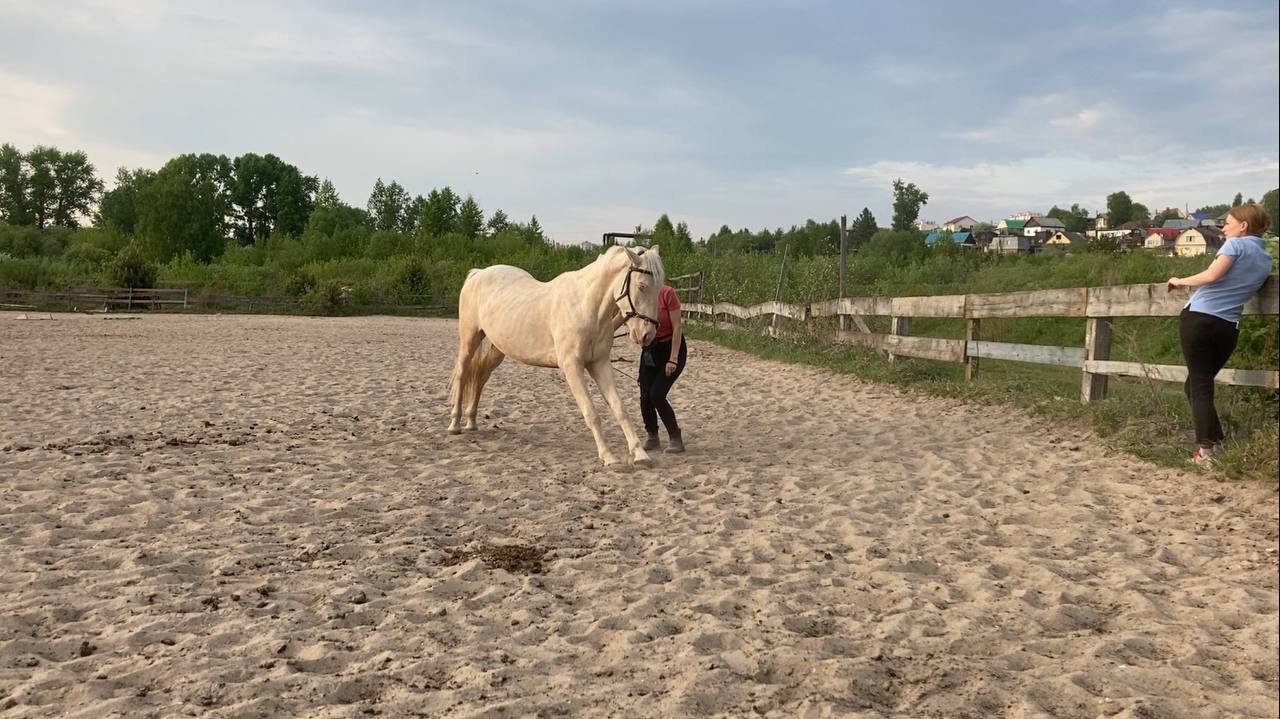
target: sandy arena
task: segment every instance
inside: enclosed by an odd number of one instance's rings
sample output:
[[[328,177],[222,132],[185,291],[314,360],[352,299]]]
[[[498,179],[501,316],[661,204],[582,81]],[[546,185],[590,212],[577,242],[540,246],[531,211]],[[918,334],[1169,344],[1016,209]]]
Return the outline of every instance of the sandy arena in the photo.
[[[527,717],[1277,717],[1277,495],[1274,484],[1229,483],[1107,452],[1097,442],[1008,408],[968,406],[692,342],[688,371],[671,393],[691,450],[637,471],[599,469],[593,441],[558,372],[504,362],[484,392],[479,433],[447,435],[447,382],[456,346],[455,321],[434,319],[147,315],[142,317],[0,312],[0,717]],[[619,376],[630,416],[640,424],[633,381]],[[623,435],[606,421],[614,452],[624,457]]]

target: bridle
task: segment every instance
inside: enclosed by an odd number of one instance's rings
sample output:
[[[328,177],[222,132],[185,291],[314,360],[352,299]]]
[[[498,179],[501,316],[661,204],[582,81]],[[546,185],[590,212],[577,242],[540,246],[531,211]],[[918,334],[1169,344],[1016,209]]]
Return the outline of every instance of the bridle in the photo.
[[[625,299],[630,310],[623,312],[623,318],[624,322],[633,318],[639,318],[657,326],[659,323],[657,319],[642,314],[637,311],[634,302],[631,297],[631,278],[633,273],[639,273],[653,277],[653,271],[631,265],[628,269],[626,277],[623,284],[621,292],[618,297],[614,299],[615,305]],[[642,250],[639,254],[643,254]]]

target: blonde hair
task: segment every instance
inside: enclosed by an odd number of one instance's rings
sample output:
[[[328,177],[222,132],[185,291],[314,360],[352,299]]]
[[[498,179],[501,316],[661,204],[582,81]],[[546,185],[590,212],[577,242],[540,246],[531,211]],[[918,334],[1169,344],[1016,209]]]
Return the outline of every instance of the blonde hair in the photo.
[[[1260,237],[1270,228],[1270,218],[1262,206],[1256,203],[1246,203],[1230,209],[1227,214],[1247,225],[1249,234]]]

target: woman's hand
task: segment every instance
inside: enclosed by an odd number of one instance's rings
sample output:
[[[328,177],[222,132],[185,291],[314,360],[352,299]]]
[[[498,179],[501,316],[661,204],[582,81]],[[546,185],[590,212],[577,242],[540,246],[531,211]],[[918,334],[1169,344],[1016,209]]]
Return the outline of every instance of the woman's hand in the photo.
[[[1167,290],[1170,291],[1184,286],[1182,278],[1171,277],[1167,281]]]
[[[676,371],[678,367],[678,363],[674,360],[670,360],[666,363],[665,372],[666,376],[670,376]]]

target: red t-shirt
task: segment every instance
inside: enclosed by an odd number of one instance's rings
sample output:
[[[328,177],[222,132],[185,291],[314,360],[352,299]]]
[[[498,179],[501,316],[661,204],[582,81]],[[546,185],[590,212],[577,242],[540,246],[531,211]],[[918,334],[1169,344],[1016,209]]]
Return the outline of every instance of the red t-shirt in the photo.
[[[680,309],[681,304],[675,291],[670,285],[664,285],[660,290],[658,301],[658,309],[657,314],[658,326],[656,336],[657,341],[668,341],[672,339],[673,331],[670,315],[671,311]]]

